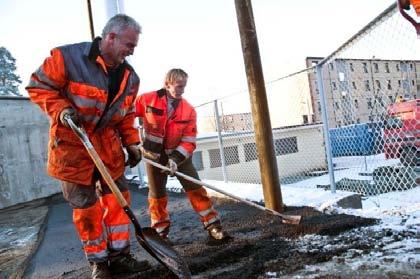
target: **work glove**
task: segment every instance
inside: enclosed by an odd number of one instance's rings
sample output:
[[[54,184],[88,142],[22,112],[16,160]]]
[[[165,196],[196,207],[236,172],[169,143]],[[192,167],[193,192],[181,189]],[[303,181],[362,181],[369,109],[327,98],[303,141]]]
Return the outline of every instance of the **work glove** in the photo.
[[[79,117],[77,113],[73,108],[69,107],[62,110],[59,117],[61,123],[66,127],[70,127],[66,119],[65,120],[66,116],[69,116],[74,123],[78,126],[80,125],[80,121]]]
[[[148,150],[143,147],[140,148],[140,149],[143,156],[148,159],[155,162],[158,162],[159,160],[160,155],[151,151]]]
[[[142,157],[142,153],[140,148],[137,144],[133,144],[126,147],[126,148],[128,155],[128,160],[126,164],[130,166],[131,168],[135,166],[141,161]]]
[[[178,169],[178,164],[175,162],[176,161],[170,158],[168,161],[167,166],[169,169],[169,174],[172,178],[175,174],[175,173]]]

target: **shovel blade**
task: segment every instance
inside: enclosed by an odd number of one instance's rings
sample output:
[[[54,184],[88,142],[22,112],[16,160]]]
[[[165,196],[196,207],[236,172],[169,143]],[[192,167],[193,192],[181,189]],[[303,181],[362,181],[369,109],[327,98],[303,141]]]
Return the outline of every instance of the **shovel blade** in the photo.
[[[137,240],[142,247],[147,251],[157,260],[161,263],[179,278],[191,278],[191,274],[187,265],[185,262],[172,246],[161,238],[157,232],[153,228],[147,227],[141,229],[141,232],[136,232],[135,235]]]

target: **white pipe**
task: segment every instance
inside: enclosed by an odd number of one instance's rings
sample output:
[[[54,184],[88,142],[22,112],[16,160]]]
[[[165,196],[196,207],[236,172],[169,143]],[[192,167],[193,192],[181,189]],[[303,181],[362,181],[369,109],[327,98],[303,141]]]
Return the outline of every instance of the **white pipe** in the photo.
[[[107,20],[119,13],[125,13],[125,5],[124,0],[104,0],[105,11],[106,13],[106,18]]]

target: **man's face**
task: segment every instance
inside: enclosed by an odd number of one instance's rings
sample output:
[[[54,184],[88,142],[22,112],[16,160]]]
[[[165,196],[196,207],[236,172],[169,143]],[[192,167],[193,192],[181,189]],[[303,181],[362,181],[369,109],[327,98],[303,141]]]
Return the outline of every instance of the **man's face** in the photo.
[[[133,28],[127,28],[119,34],[111,33],[109,34],[112,41],[111,53],[110,58],[114,61],[112,61],[114,65],[118,65],[124,62],[125,58],[133,54],[134,50],[138,43],[139,35]]]
[[[169,93],[172,98],[177,99],[181,99],[184,92],[184,90],[187,84],[187,80],[186,78],[184,79],[179,79],[174,82],[170,83],[166,82],[165,87]]]

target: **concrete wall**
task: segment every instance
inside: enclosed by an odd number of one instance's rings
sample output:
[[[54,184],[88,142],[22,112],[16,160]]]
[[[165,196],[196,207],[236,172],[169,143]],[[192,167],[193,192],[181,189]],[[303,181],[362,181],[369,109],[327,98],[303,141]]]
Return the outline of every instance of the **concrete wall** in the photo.
[[[34,104],[27,98],[20,97],[0,97],[0,209],[20,203],[48,196],[61,191],[58,181],[52,179],[46,173],[47,148],[48,140],[49,122],[47,116]]]

